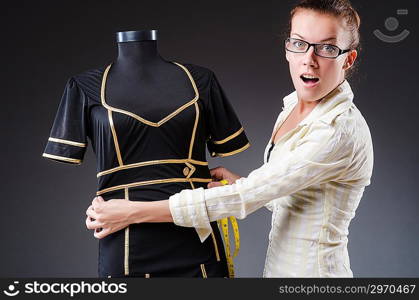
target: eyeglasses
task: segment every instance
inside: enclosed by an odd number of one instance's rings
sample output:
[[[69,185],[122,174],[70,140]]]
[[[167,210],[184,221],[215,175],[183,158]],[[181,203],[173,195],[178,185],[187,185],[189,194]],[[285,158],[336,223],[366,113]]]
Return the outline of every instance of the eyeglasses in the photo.
[[[321,44],[309,43],[303,40],[298,39],[294,38],[287,38],[285,41],[285,50],[296,53],[306,53],[312,45],[313,46],[315,54],[321,57],[330,58],[336,58],[341,55],[353,49],[349,49],[343,50],[338,47],[334,45],[328,44]]]

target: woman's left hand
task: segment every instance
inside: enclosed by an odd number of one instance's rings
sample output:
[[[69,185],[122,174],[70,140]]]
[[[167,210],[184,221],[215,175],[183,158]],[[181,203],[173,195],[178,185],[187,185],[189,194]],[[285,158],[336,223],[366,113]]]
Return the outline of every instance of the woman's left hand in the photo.
[[[94,236],[99,239],[100,239],[112,233],[122,229],[133,223],[132,216],[133,209],[132,208],[132,202],[124,199],[113,199],[106,201],[100,196],[94,198],[91,205],[88,208],[86,212],[87,216],[86,221],[86,228],[94,230]]]

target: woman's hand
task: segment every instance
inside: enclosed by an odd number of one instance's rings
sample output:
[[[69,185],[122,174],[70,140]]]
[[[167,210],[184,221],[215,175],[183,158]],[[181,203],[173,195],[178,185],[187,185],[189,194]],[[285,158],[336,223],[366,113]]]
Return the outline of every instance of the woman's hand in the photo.
[[[229,182],[226,184],[232,184],[238,179],[242,177],[234,173],[223,167],[217,167],[210,170],[210,171],[212,178],[215,181],[208,183],[208,188],[212,188],[218,186],[222,186],[223,184],[219,182],[222,180],[226,180]]]
[[[87,216],[86,221],[86,225],[88,229],[93,229],[95,238],[100,239],[112,233],[122,229],[134,222],[133,217],[133,206],[131,201],[123,199],[113,199],[106,201],[100,196],[94,198],[91,205],[88,208],[86,212]]]
[[[95,230],[94,235],[96,238],[100,239],[112,233],[122,229],[132,224],[148,222],[174,222],[170,210],[168,200],[156,201],[149,202],[133,201],[122,199],[111,199],[106,201],[100,196],[93,199],[92,203],[87,210],[86,227],[89,229]]]

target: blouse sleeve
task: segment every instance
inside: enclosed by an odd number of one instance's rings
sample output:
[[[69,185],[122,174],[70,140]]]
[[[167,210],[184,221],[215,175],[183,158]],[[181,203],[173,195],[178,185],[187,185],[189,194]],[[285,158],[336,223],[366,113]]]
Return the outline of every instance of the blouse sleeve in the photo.
[[[243,177],[237,180],[234,184],[207,189],[200,188],[193,190],[184,190],[174,195],[169,198],[169,206],[175,225],[199,228],[198,234],[203,242],[211,232],[209,222],[229,216],[234,216],[241,219],[263,206],[271,200],[289,195],[314,184],[330,181],[337,180],[342,176],[349,165],[353,155],[352,139],[331,125],[320,122],[311,125],[307,135],[297,142],[294,149],[285,155],[277,156],[249,174],[247,178]]]
[[[208,99],[207,110],[207,125],[209,129],[209,138],[207,142],[207,147],[211,156],[214,157],[216,156],[223,157],[236,154],[249,148],[250,144],[247,138],[244,130],[235,112],[219,82],[214,74],[212,74]]]
[[[87,123],[86,116],[87,98],[83,91],[78,86],[76,82],[72,77],[67,82],[64,91],[47,143],[42,156],[59,162],[78,164],[82,162],[87,145],[86,129]]]

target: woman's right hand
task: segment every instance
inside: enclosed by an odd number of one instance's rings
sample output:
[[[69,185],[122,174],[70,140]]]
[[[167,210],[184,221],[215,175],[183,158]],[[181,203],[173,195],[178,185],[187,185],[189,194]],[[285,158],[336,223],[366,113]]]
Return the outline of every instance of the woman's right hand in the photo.
[[[224,185],[219,181],[223,180],[227,180],[229,182],[226,184],[232,184],[238,179],[242,177],[238,175],[223,167],[215,167],[217,168],[210,169],[210,171],[213,181],[208,184],[208,188],[211,188]]]

